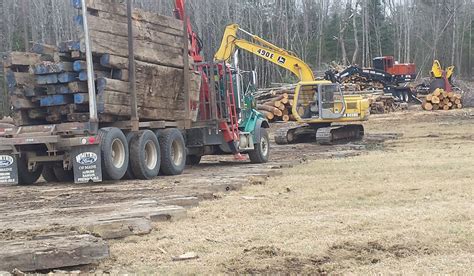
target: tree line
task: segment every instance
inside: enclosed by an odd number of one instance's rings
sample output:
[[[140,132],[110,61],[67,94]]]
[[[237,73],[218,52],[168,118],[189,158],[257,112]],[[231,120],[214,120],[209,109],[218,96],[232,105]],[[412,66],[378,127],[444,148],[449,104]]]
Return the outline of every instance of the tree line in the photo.
[[[456,77],[472,78],[473,72],[473,35],[472,37],[474,7],[473,0],[187,0],[188,12],[195,30],[202,38],[206,60],[211,60],[215,51],[219,47],[225,26],[232,23],[237,23],[244,29],[296,54],[308,63],[320,76],[333,62],[342,65],[357,64],[363,66],[371,66],[372,58],[385,55],[393,55],[398,61],[416,63],[420,76],[428,75],[433,59],[439,59],[444,66],[456,65]],[[0,0],[0,53],[15,50],[25,50],[25,40],[53,44],[66,40],[77,39],[77,30],[71,18],[79,12],[71,7],[70,0]],[[242,53],[241,63],[243,68],[257,70],[261,87],[272,82],[296,81],[289,73],[274,66],[255,56]],[[174,0],[134,0],[134,6],[165,15],[173,16]]]

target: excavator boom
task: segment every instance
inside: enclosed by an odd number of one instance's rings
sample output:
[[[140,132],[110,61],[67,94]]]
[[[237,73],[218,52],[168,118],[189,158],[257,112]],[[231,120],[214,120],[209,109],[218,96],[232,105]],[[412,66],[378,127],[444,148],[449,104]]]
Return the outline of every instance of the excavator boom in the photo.
[[[237,47],[252,53],[262,58],[290,71],[302,81],[307,82],[315,81],[313,73],[310,67],[303,61],[289,52],[274,45],[255,35],[253,35],[239,28],[238,24],[233,24],[226,27],[221,45],[214,58],[217,61],[226,61],[230,60]],[[252,41],[237,38],[237,33],[239,30],[249,35]]]

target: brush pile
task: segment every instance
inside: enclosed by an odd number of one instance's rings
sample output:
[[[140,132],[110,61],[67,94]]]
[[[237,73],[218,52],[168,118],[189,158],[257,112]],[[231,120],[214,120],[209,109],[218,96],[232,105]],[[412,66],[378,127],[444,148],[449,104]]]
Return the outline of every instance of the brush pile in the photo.
[[[426,95],[423,101],[422,106],[423,109],[428,111],[437,110],[441,110],[460,109],[463,107],[461,94],[458,94],[454,92],[448,92],[442,89],[438,88],[433,93]]]

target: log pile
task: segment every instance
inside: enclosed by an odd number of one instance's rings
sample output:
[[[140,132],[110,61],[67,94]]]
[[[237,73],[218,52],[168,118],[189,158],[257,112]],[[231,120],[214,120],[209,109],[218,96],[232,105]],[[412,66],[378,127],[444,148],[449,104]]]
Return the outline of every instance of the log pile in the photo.
[[[67,41],[60,43],[58,47],[41,44],[34,44],[30,53],[14,52],[7,56],[4,63],[8,88],[16,122],[19,125],[73,121],[85,121],[89,119],[89,101],[87,83],[87,74],[85,58],[85,42],[83,32],[83,16],[75,16],[74,21],[81,39],[77,41]],[[136,85],[138,112],[141,120],[185,120],[184,107],[184,62],[183,58],[184,48],[182,21],[173,18],[135,9],[133,15],[134,40],[136,64]],[[87,0],[88,21],[93,57],[98,112],[101,122],[111,122],[129,118],[131,112],[128,75],[128,42],[126,6],[113,0]],[[199,91],[199,76],[190,73],[192,81],[189,89]],[[81,9],[81,1],[73,0],[74,8]]]
[[[384,86],[381,82],[373,81],[368,80],[368,79],[357,74],[344,78],[341,83],[342,86],[345,91],[354,91],[373,90],[383,90]]]
[[[408,108],[408,104],[399,102],[392,96],[384,95],[369,95],[368,98],[370,105],[370,113],[373,114],[384,114],[397,111],[403,110],[407,110]]]
[[[441,110],[460,109],[463,107],[461,94],[459,94],[452,92],[448,92],[442,89],[438,88],[433,93],[426,95],[423,101],[422,106],[423,109],[428,111],[437,110]]]
[[[271,88],[263,89],[259,90],[256,96],[257,104],[257,110],[265,116],[268,120],[273,121],[281,121],[286,122],[296,120],[292,114],[292,110],[294,97],[294,90],[295,86],[291,85],[288,85],[277,88]]]

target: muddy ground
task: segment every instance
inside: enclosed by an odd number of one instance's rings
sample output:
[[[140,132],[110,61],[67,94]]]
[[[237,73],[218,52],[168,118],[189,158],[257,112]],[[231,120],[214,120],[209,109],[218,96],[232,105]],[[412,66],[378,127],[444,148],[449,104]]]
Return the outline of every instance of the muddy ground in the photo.
[[[474,108],[444,112],[425,112],[417,110],[374,116],[365,124],[368,135],[364,141],[331,146],[320,146],[312,143],[272,147],[272,161],[264,165],[241,164],[232,162],[226,157],[207,157],[201,165],[187,168],[184,175],[173,177],[160,177],[151,181],[131,181],[93,185],[53,184],[40,183],[29,187],[0,187],[0,240],[27,240],[48,233],[83,231],[80,226],[100,217],[120,214],[134,206],[183,206],[185,215],[170,221],[155,222],[150,234],[109,240],[111,257],[99,264],[73,268],[84,272],[194,273],[338,273],[353,272],[362,274],[378,272],[467,273],[473,270],[472,201],[474,170]],[[198,258],[177,262],[176,257],[191,252]]]

